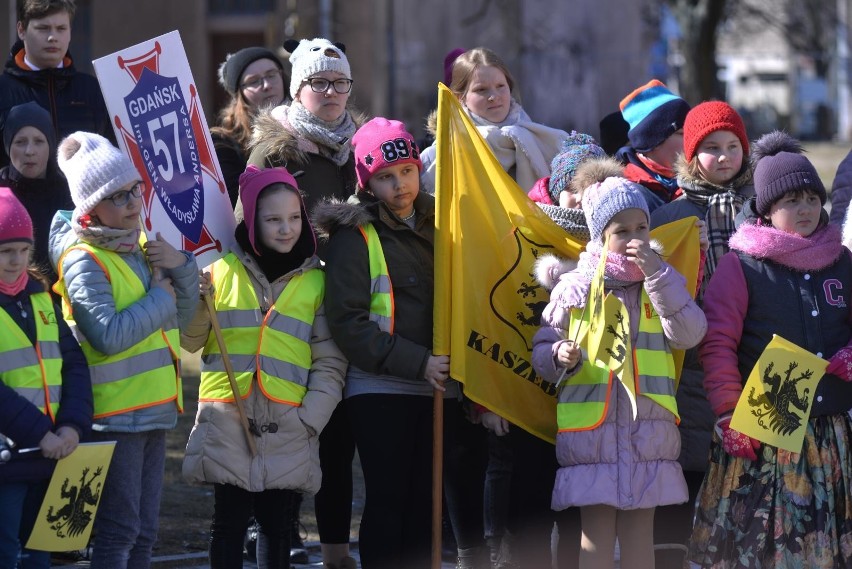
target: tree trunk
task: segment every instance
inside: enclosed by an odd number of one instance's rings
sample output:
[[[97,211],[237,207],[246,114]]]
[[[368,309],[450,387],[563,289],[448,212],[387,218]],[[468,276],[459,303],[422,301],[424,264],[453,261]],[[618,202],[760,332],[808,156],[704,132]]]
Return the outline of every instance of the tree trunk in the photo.
[[[717,43],[717,28],[724,16],[726,0],[668,0],[681,30],[681,50],[684,60],[680,73],[680,95],[693,106],[703,101],[720,97],[722,93],[717,77],[718,66],[715,59]]]

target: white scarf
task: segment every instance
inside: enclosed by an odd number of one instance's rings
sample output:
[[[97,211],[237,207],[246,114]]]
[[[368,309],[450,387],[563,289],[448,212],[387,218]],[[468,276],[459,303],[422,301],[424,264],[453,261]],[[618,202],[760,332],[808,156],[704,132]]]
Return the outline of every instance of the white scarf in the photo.
[[[492,123],[466,109],[472,120],[505,171],[510,172],[514,168],[514,177],[519,186],[526,191],[533,187],[537,179],[550,176],[550,164],[554,157],[560,152],[562,144],[570,136],[567,132],[533,122],[521,106],[513,98],[508,116],[502,123]]]

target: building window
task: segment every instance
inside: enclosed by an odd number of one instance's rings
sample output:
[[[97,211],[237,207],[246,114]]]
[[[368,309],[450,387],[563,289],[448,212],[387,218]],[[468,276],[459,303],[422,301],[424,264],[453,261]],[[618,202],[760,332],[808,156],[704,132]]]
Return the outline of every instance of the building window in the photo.
[[[262,13],[273,11],[275,8],[275,0],[209,0],[208,8],[211,15],[245,14]]]

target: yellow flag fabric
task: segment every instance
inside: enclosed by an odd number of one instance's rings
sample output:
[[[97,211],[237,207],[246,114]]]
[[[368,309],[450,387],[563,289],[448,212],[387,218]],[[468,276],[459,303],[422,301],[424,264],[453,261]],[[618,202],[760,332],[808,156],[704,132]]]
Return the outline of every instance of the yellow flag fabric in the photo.
[[[39,512],[35,525],[26,546],[30,549],[48,551],[71,551],[85,548],[88,542],[104,483],[116,442],[103,443],[83,443],[69,456],[58,461]]]
[[[695,224],[698,218],[693,216],[657,227],[651,232],[651,236],[662,248],[661,254],[664,260],[685,277],[687,290],[694,300],[698,284],[698,276],[700,260],[699,231]],[[676,387],[679,381],[685,355],[685,351],[672,349],[673,360],[674,358]]]
[[[452,93],[444,85],[439,85],[436,167],[436,208],[434,354],[450,354],[452,377],[464,383],[466,395],[540,438],[554,442],[556,431],[556,391],[554,385],[542,381],[533,370],[531,362],[532,338],[539,326],[541,312],[549,300],[549,292],[537,283],[532,270],[535,259],[546,252],[566,258],[577,258],[585,245],[573,240],[538,207],[502,168]]]
[[[801,452],[809,415],[817,385],[828,365],[827,361],[777,335],[773,335],[773,339],[764,350],[748,378],[731,420],[731,428],[770,445],[796,453]]]

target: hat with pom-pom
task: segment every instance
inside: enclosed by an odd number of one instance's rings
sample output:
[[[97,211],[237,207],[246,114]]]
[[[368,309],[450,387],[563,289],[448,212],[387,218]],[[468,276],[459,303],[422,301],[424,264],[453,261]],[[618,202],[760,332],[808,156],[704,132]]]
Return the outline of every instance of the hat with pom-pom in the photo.
[[[649,152],[661,144],[682,127],[690,106],[685,100],[675,95],[659,80],[653,79],[627,95],[619,104],[623,117],[629,125],[628,138],[631,146],[638,152]]]
[[[763,216],[768,215],[772,204],[791,191],[809,190],[818,195],[823,206],[826,202],[827,197],[825,188],[813,164],[802,154],[803,149],[799,141],[781,131],[772,131],[754,142],[752,157],[754,168],[753,179],[756,197],[755,205],[757,213]]]
[[[456,59],[466,51],[464,48],[455,48],[446,54],[443,62],[444,78],[444,84],[448,87],[450,87],[452,80],[452,75],[453,65]]]
[[[236,94],[240,87],[241,79],[246,68],[254,62],[263,59],[268,59],[273,61],[283,76],[283,67],[279,59],[273,52],[266,48],[260,47],[248,47],[227,55],[225,60],[220,66],[218,70],[218,75],[219,83],[232,95]]]
[[[300,88],[305,81],[316,74],[325,71],[330,71],[339,73],[347,79],[351,79],[350,65],[345,54],[345,45],[341,43],[335,43],[323,38],[315,38],[310,40],[306,39],[300,41],[292,40],[287,40],[283,46],[291,54],[289,60],[292,67],[290,83],[290,96],[294,101]]]
[[[560,153],[555,156],[551,162],[551,174],[548,186],[548,192],[554,203],[559,204],[559,195],[563,190],[570,191],[570,184],[579,165],[587,159],[605,157],[606,153],[597,143],[593,137],[587,134],[572,131],[568,138],[563,142]]]
[[[691,109],[687,115],[683,126],[684,130],[684,158],[688,162],[694,157],[698,147],[705,138],[713,132],[726,130],[732,132],[740,141],[745,156],[749,154],[749,144],[744,123],[738,112],[728,104],[720,101],[708,101],[700,104]]]
[[[582,206],[586,219],[592,242],[601,241],[603,233],[606,227],[615,216],[622,211],[629,209],[641,209],[650,220],[650,213],[641,186],[622,177],[610,177],[588,187],[583,194]]]
[[[6,187],[0,187],[0,244],[11,242],[21,241],[33,243],[33,226],[31,218],[23,204],[19,201],[10,188]]]
[[[58,164],[67,179],[75,209],[72,218],[76,221],[80,216],[90,213],[101,201],[129,184],[143,179],[130,159],[103,136],[93,133],[78,131],[67,136],[60,144],[58,151]]]
[[[405,163],[415,164],[422,173],[422,165],[417,144],[413,136],[406,129],[402,122],[381,117],[375,117],[361,126],[352,139],[355,162],[355,167],[358,184],[362,189],[367,189],[369,181],[375,173],[387,167]]]
[[[285,167],[277,167],[261,169],[251,163],[239,177],[239,199],[243,208],[244,219],[248,232],[248,238],[255,252],[260,255],[256,244],[255,231],[256,222],[255,215],[258,199],[261,192],[270,185],[281,183],[291,186],[298,193],[298,185],[295,179]]]

